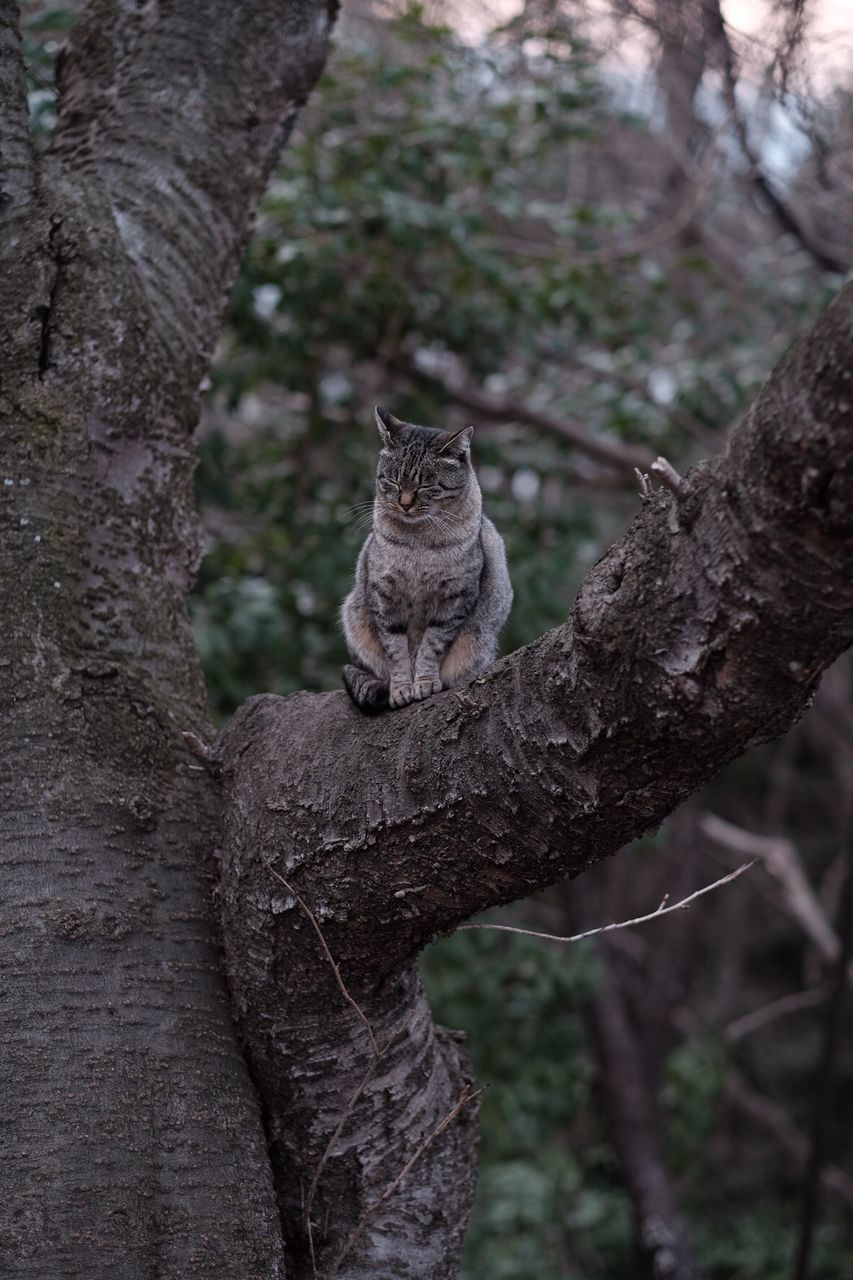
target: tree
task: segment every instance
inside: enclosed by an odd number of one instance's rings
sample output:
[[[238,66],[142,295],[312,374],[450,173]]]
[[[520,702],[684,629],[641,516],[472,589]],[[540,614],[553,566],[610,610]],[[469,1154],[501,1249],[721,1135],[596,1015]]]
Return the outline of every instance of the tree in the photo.
[[[332,16],[325,4],[299,0],[285,10],[258,0],[231,13],[212,2],[179,11],[96,0],[82,13],[61,66],[59,124],[47,155],[37,158],[29,137],[14,4],[2,13],[3,426],[5,650],[0,670],[4,715],[2,790],[7,889],[2,908],[7,1114],[15,1119],[4,1159],[4,1263],[22,1276],[277,1276],[425,1276],[453,1276],[473,1184],[474,1096],[459,1038],[434,1026],[413,966],[420,946],[481,910],[582,870],[654,824],[729,758],[792,725],[825,666],[853,640],[853,485],[850,359],[853,296],[850,287],[781,364],[721,455],[649,495],[633,526],[588,575],[568,623],[505,660],[468,688],[371,722],[339,693],[251,699],[209,748],[191,738],[208,771],[197,771],[180,733],[209,737],[184,598],[199,558],[190,487],[197,395],[252,210],[294,113],[320,71]],[[219,845],[225,965],[240,1037],[230,1022],[209,886]]]

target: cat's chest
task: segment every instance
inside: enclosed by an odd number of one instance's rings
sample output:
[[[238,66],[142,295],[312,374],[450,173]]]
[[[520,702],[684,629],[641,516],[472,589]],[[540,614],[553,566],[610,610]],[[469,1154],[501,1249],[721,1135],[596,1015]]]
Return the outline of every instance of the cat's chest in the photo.
[[[431,611],[436,605],[470,591],[479,578],[482,567],[482,554],[478,540],[473,545],[455,549],[420,547],[395,548],[377,555],[374,568],[377,580],[387,591],[392,592],[411,614]]]

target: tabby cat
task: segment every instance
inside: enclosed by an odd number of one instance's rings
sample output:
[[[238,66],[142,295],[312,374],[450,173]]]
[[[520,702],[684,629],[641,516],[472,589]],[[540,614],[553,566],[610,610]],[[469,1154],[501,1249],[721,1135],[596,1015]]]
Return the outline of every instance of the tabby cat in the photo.
[[[367,711],[401,707],[466,681],[481,673],[496,656],[499,633],[513,602],[503,540],[482,510],[482,496],[470,459],[471,426],[453,433],[405,423],[377,406],[375,412],[382,443],[377,468],[372,531],[364,543],[357,562],[355,584],[342,606],[342,621],[350,654],[357,664],[343,667],[343,682],[356,704]]]

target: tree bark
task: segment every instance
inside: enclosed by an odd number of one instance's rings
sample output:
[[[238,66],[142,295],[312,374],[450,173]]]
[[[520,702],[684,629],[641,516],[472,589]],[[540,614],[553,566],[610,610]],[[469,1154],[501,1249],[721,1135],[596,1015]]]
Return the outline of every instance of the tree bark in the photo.
[[[283,1277],[283,1249],[259,1107],[232,1025],[211,912],[212,856],[219,825],[219,796],[192,769],[179,732],[206,722],[205,693],[184,602],[201,549],[191,491],[197,393],[254,206],[290,120],[322,66],[331,15],[325,2],[257,0],[234,8],[211,0],[185,5],[94,0],[81,17],[60,68],[59,122],[49,153],[39,160],[29,137],[16,5],[0,2],[0,356],[0,580],[4,611],[0,674],[0,847],[5,886],[0,905],[0,993],[3,1033],[0,1272],[18,1277],[141,1280],[142,1276]]]
[[[412,968],[420,947],[480,910],[518,898],[580,871],[659,823],[672,808],[743,750],[787,731],[808,704],[820,673],[853,639],[853,285],[781,363],[719,457],[694,467],[677,487],[652,494],[627,534],[611,548],[584,581],[568,623],[500,662],[469,686],[379,718],[364,718],[342,693],[253,698],[235,715],[212,749],[223,778],[226,818],[222,895],[228,965],[242,1033],[268,1112],[279,1198],[297,1259],[294,1276],[311,1276],[308,1225],[321,1276],[337,1274],[331,1263],[375,1203],[340,1276],[452,1276],[459,1236],[454,1224],[434,1214],[451,1192],[457,1214],[467,1211],[473,1141],[456,1126],[441,1133],[390,1199],[382,1196],[421,1141],[450,1112],[466,1078],[457,1043],[430,1032]],[[373,1059],[365,1018],[380,1046],[393,1036],[393,1064],[358,1086]],[[331,956],[364,1018],[336,985]]]

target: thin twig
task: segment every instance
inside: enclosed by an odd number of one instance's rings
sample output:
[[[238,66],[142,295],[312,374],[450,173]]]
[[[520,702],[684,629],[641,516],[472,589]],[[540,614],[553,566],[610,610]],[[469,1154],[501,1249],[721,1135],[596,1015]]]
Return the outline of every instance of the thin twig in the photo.
[[[219,759],[212,749],[199,738],[195,733],[188,731],[181,732],[181,737],[187,750],[202,762],[203,768],[214,777],[218,777],[221,772],[221,765]]]
[[[347,989],[340,972],[339,966],[334,959],[316,917],[310,908],[286,879],[277,872],[265,856],[263,859],[269,871],[286,889],[293,897],[311,924],[319,940],[324,953],[332,969],[338,986],[345,1000],[353,1009],[365,1027],[374,1055],[378,1059],[382,1056],[371,1025],[366,1015]]]
[[[513,926],[497,924],[463,924],[458,928],[470,930],[494,930],[529,936],[560,943],[575,943],[593,936],[645,923],[673,912],[683,910],[700,897],[723,885],[732,881],[756,864],[756,858],[714,882],[703,887],[676,903],[666,907],[666,897],[654,911],[642,916],[624,921],[607,924],[572,936],[561,936],[529,930]]]
[[[314,1257],[313,1234],[311,1223],[311,1213],[319,1182],[327,1162],[359,1100],[373,1077],[382,1059],[392,1045],[404,1032],[410,1023],[408,1019],[405,1024],[394,1032],[373,1060],[341,1113],[337,1126],[328,1141],[314,1172],[303,1207],[303,1222],[308,1238],[312,1264],[316,1272]]]
[[[357,1242],[372,1216],[387,1202],[416,1163],[437,1137],[444,1132],[467,1104],[473,1101],[482,1093],[482,1089],[473,1090],[470,1084],[466,1084],[456,1103],[419,1146],[385,1190],[366,1210],[362,1218],[333,1262],[329,1280],[334,1280],[342,1263]]]
[[[636,467],[635,466],[634,473],[640,485],[639,495],[643,503],[647,502],[652,496],[654,492],[649,474]]]
[[[651,465],[651,470],[659,475],[664,486],[670,489],[673,493],[678,494],[683,486],[683,480],[679,473],[665,457],[659,456]]]
[[[834,964],[839,948],[839,940],[826,914],[805,873],[800,856],[794,844],[785,837],[767,837],[750,832],[727,821],[712,813],[705,813],[700,820],[700,830],[717,844],[741,855],[752,855],[763,863],[768,871],[782,888],[785,905],[793,918],[801,927],[825,960]],[[848,979],[853,985],[853,964],[848,969]]]
[[[315,915],[291,884],[264,857],[264,862],[271,873],[293,897],[312,925],[344,998],[355,1011],[365,1027],[374,1056],[367,1070],[349,1098],[339,1117],[338,1122],[323,1151],[312,1176],[307,1195],[303,1200],[302,1219],[307,1238],[313,1276],[317,1276],[316,1261],[311,1214],[321,1176],[347,1122],[384,1056],[392,1045],[403,1033],[408,1025],[408,1021],[394,1032],[380,1049],[371,1025],[364,1012],[349,992]]]
[[[779,998],[736,1019],[723,1028],[723,1033],[726,1040],[732,1043],[751,1033],[768,1025],[778,1018],[810,1008],[824,1001],[824,992],[818,988],[804,991],[792,993]]]

